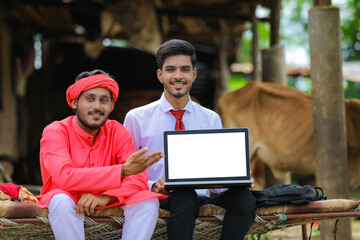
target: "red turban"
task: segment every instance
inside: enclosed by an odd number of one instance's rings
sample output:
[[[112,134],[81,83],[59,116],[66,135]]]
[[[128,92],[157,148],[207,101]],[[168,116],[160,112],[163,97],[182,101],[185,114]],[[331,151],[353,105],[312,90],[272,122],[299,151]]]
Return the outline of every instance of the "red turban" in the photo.
[[[77,81],[68,88],[66,92],[66,98],[67,102],[72,109],[72,100],[77,99],[80,95],[83,92],[93,88],[100,87],[106,88],[108,90],[112,93],[113,100],[114,102],[117,100],[119,89],[117,82],[106,74],[95,74],[97,75],[92,75],[88,77],[83,78]]]

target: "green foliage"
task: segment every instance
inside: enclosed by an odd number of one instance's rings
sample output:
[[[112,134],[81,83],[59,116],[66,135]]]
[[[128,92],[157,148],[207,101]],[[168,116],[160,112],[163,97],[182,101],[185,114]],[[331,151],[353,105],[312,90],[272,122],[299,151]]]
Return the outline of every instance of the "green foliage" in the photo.
[[[247,75],[243,74],[231,74],[230,78],[228,82],[228,87],[230,91],[234,91],[245,86],[250,79],[251,78]]]
[[[308,175],[296,174],[292,173],[291,176],[291,183],[296,184],[301,186],[308,185],[314,186],[316,182],[315,177],[314,175]]]
[[[360,17],[359,19],[360,13],[360,1],[356,0],[347,0],[347,3],[340,6],[341,12],[341,23],[342,37],[343,57],[345,61],[351,61],[360,60]]]
[[[283,0],[280,24],[281,43],[288,49],[295,46],[301,46],[309,53],[308,26],[308,12],[313,6],[313,0]],[[342,38],[343,57],[344,61],[353,61],[360,60],[360,0],[344,0],[342,1],[333,1],[340,10]],[[246,31],[243,36],[242,43],[239,48],[239,53],[238,62],[252,62],[252,36],[251,31]],[[288,85],[306,93],[311,94],[311,79],[307,77],[290,78],[288,80]],[[270,43],[270,27],[268,23],[258,23],[259,43],[259,49],[268,48]],[[345,98],[360,98],[360,83],[344,81],[344,92]],[[229,81],[229,89],[232,91],[244,86],[250,78],[243,75],[239,75],[233,74]],[[247,27],[251,29],[251,24],[248,23]]]
[[[358,82],[344,81],[344,96],[346,99],[355,98],[360,98],[360,83]]]
[[[248,235],[248,240],[270,240],[273,239],[266,236],[251,235]]]
[[[308,11],[312,6],[312,0],[300,0],[296,1],[288,0],[282,0],[282,10],[281,14],[280,27],[281,43],[287,46],[301,46],[308,50],[309,49],[308,38]]]
[[[238,62],[252,62],[252,33],[250,30],[245,32],[244,33],[242,37],[242,42],[239,47],[239,51]],[[260,22],[259,21],[258,26],[259,47],[261,49],[269,48],[270,44],[270,27],[269,23],[264,23]],[[248,27],[251,28],[251,24],[250,26],[246,26]]]
[[[241,45],[240,43],[239,47],[239,51],[238,62],[252,62],[251,45],[252,47],[252,35],[250,31],[247,31],[243,33]]]
[[[293,87],[301,91],[310,95],[311,93],[311,85],[312,83],[310,78],[308,77],[299,76],[299,77],[292,78],[294,77],[288,77],[288,86]]]
[[[261,22],[259,23],[258,24],[259,43],[259,48],[262,49],[268,49],[270,46],[270,27],[271,27],[269,23],[264,23]]]

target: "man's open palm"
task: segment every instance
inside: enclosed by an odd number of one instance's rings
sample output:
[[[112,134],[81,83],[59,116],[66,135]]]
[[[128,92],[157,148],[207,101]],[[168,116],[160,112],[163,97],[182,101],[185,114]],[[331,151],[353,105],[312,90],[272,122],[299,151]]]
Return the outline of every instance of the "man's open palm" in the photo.
[[[144,148],[134,153],[129,157],[124,165],[123,164],[124,170],[124,177],[137,174],[144,171],[147,168],[164,157],[164,154],[160,151],[151,153],[144,155],[147,152],[148,148]]]

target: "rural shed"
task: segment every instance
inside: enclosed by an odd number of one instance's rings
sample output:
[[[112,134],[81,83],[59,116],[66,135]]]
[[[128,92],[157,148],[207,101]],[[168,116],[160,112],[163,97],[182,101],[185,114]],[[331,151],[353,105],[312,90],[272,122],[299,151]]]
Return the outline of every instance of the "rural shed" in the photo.
[[[257,30],[257,22],[262,21],[269,22],[271,27],[270,43],[272,51],[265,51],[270,60],[265,61],[270,72],[285,73],[278,67],[284,63],[273,58],[273,49],[280,56],[283,50],[278,44],[280,40],[279,32],[281,0],[118,0],[5,0],[0,2],[0,149],[1,162],[7,159],[16,164],[14,180],[22,184],[41,184],[38,154],[42,129],[52,121],[61,119],[72,113],[66,105],[64,92],[79,72],[96,68],[102,68],[116,77],[121,90],[121,96],[117,105],[125,108],[116,110],[113,117],[121,122],[121,111],[125,112],[136,105],[142,105],[159,97],[161,86],[156,79],[154,54],[162,42],[176,37],[187,40],[195,45],[198,55],[199,76],[191,94],[195,97],[206,107],[213,108],[217,100],[226,90],[229,64],[235,62],[242,34],[245,30],[251,30],[253,34],[253,79],[260,79],[258,58],[259,52]],[[343,119],[341,83],[341,63],[339,13],[337,9],[330,7],[332,0],[313,0],[315,6],[309,13],[309,34],[312,64],[311,73],[314,88],[313,95],[314,109],[335,109],[331,115],[334,119]],[[338,129],[335,139],[343,139],[344,125],[342,121],[332,122],[321,118],[323,113],[314,111],[315,127],[318,153],[327,153],[335,150],[343,154],[337,159],[331,158],[330,162],[344,166],[338,169],[341,173],[345,169],[346,149],[344,145],[339,145],[340,151],[334,143],[321,144],[322,139],[330,135],[327,129]],[[259,5],[270,10],[266,18],[256,18],[256,10]],[[338,181],[339,188],[324,187],[331,197],[335,191],[340,192],[342,182]],[[326,62],[334,64],[328,69],[321,67],[324,63],[322,53],[328,54]],[[327,160],[329,156],[325,154],[318,154],[317,160]],[[330,103],[337,98],[336,109]],[[340,229],[349,224],[340,224]],[[270,81],[280,79],[273,76]],[[320,89],[315,86],[327,86]],[[331,94],[321,94],[327,91]]]
[[[0,2],[0,66],[1,70],[0,81],[1,85],[0,98],[0,157],[17,163],[14,180],[21,183],[34,184],[41,184],[40,172],[38,160],[39,145],[42,129],[52,121],[62,119],[72,113],[65,101],[65,89],[73,82],[76,75],[83,71],[99,68],[109,72],[116,78],[120,87],[120,95],[113,118],[122,122],[125,113],[132,108],[154,100],[158,98],[162,88],[156,77],[155,53],[162,42],[174,38],[184,39],[195,45],[197,51],[199,75],[190,94],[196,98],[206,107],[213,108],[216,101],[225,91],[229,64],[235,62],[241,40],[242,33],[247,30],[254,30],[259,21],[271,23],[271,45],[279,43],[280,0],[260,0],[256,1],[244,0],[136,0],[132,1],[98,0],[87,1],[67,0],[10,0]],[[258,5],[271,11],[268,17],[259,19],[254,15]],[[257,34],[255,30],[253,43],[254,56],[258,55]],[[253,65],[258,65],[256,56]]]

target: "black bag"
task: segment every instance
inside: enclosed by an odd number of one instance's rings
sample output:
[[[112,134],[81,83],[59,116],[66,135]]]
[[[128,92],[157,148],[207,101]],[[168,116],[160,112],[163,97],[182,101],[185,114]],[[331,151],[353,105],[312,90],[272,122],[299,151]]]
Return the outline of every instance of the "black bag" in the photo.
[[[294,205],[304,205],[309,203],[313,201],[322,200],[326,200],[327,196],[324,193],[322,188],[318,187],[313,187],[309,185],[303,186],[287,184],[280,184],[275,186],[267,188],[263,190],[258,191],[254,190],[252,192],[256,200],[256,207],[263,207],[289,204]],[[322,192],[320,195],[318,191]]]

